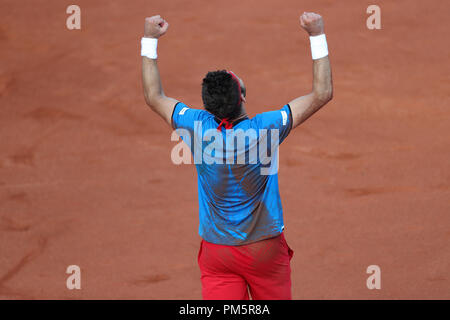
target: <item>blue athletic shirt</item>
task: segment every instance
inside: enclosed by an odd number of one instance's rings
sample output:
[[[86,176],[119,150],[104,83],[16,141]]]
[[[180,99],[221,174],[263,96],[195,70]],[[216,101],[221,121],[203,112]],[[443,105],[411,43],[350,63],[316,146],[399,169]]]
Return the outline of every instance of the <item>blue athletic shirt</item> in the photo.
[[[248,117],[235,121],[232,129],[217,129],[221,121],[206,110],[194,109],[178,101],[172,115],[172,126],[190,149],[196,166],[198,177],[199,223],[199,235],[206,241],[217,244],[228,245],[242,245],[274,237],[282,233],[284,228],[282,207],[278,183],[278,145],[286,138],[292,127],[292,114],[288,103],[279,110],[260,113],[250,120]],[[248,134],[239,144],[236,137],[228,135],[240,133]],[[266,149],[261,141],[266,141]],[[266,152],[260,156],[261,149]],[[255,160],[255,152],[258,156]]]

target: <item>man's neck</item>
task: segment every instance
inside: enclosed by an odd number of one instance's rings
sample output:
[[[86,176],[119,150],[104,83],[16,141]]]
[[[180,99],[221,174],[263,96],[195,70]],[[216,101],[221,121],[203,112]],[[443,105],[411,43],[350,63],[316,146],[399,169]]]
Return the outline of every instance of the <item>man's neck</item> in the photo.
[[[232,120],[233,122],[244,118],[249,116],[247,114],[246,112],[243,103],[241,107],[241,111],[240,115],[233,119]]]
[[[240,120],[248,116],[247,115],[244,111],[242,114],[237,117],[233,119],[232,118],[232,122],[234,122],[238,120]]]

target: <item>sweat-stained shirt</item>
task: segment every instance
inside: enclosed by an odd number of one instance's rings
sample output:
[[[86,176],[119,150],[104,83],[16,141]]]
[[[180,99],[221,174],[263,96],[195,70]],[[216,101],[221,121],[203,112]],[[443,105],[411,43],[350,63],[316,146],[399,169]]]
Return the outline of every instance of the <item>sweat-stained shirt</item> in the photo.
[[[277,110],[261,113],[250,119],[247,117],[234,122],[232,129],[226,129],[222,126],[218,129],[221,120],[205,110],[191,108],[178,101],[172,115],[172,126],[190,149],[196,166],[198,179],[199,221],[199,235],[206,241],[217,244],[228,245],[242,245],[277,236],[284,230],[283,213],[278,184],[278,146],[288,135],[292,127],[292,113],[288,104]]]

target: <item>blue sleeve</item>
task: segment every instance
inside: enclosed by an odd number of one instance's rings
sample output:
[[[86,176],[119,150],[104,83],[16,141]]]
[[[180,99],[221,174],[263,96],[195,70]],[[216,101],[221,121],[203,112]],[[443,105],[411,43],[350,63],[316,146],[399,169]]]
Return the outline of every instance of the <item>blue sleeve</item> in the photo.
[[[254,118],[259,129],[279,129],[279,135],[280,143],[287,137],[292,127],[292,115],[291,110],[289,104],[287,104],[278,110],[266,112],[256,115]]]
[[[180,128],[190,130],[188,131],[193,131],[195,121],[201,121],[210,114],[206,110],[196,109],[191,108],[179,101],[175,106],[172,115],[172,126],[175,130]]]

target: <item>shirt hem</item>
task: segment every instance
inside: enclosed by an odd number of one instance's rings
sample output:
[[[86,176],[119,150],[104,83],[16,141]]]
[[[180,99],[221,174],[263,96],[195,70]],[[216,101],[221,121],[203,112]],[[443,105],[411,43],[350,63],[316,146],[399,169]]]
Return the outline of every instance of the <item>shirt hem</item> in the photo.
[[[239,246],[246,245],[257,242],[273,238],[280,236],[283,232],[284,227],[282,230],[274,234],[271,234],[263,236],[257,239],[252,239],[234,244],[217,242],[213,242],[204,238],[201,234],[200,237],[206,242],[218,245],[231,246]]]

